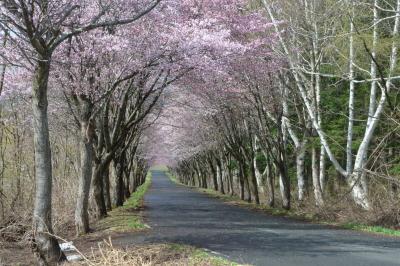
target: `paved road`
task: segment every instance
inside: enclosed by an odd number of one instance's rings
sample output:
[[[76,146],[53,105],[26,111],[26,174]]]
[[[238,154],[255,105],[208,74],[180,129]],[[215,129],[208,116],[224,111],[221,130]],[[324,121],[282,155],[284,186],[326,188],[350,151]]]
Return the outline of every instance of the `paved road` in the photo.
[[[124,240],[131,243],[146,242],[173,242],[193,245],[215,251],[236,262],[264,266],[271,265],[278,266],[282,265],[311,266],[321,265],[326,266],[335,265],[346,266],[369,265],[373,266],[400,265],[400,239],[377,237],[347,230],[332,229],[325,226],[299,222],[284,218],[270,216],[242,208],[228,205],[218,200],[188,188],[174,184],[161,172],[153,170],[153,184],[145,198],[146,209],[145,214],[147,221],[152,228],[149,232]]]

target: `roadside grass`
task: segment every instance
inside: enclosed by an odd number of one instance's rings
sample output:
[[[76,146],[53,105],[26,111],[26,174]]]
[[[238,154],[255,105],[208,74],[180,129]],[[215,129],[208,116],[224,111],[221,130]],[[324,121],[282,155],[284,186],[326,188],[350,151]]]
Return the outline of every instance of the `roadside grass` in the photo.
[[[362,231],[366,232],[379,234],[386,235],[395,236],[400,237],[400,230],[396,230],[379,226],[371,226],[355,223],[347,223],[343,225],[344,228],[353,230]]]
[[[186,186],[186,185],[179,182],[173,174],[168,171],[164,171],[164,173],[168,176],[171,181],[179,185]]]
[[[167,171],[166,172],[167,176],[174,182],[180,185],[186,186],[197,190],[208,195],[221,200],[229,204],[248,208],[270,214],[271,215],[290,218],[311,222],[316,223],[334,226],[341,228],[346,229],[365,232],[375,234],[389,236],[400,237],[400,230],[397,230],[380,226],[372,226],[354,222],[340,223],[319,218],[316,214],[308,213],[298,210],[287,210],[280,208],[271,208],[265,205],[258,205],[254,203],[250,203],[242,200],[236,195],[224,194],[221,193],[212,189],[206,189],[188,186],[179,182],[174,175]]]
[[[240,265],[236,263],[224,258],[212,255],[208,252],[206,250],[187,245],[178,244],[172,243],[174,244],[168,244],[170,248],[184,254],[187,254],[187,262],[189,262],[184,264],[185,265],[202,265],[223,266],[238,266]]]
[[[125,202],[123,206],[116,208],[109,212],[107,217],[96,222],[95,227],[94,227],[96,231],[119,232],[125,232],[134,231],[147,228],[149,227],[144,223],[141,215],[140,214],[140,210],[143,206],[143,198],[145,194],[149,188],[151,184],[151,172],[149,171],[146,178],[146,182],[142,185],[137,188],[136,192],[133,193],[129,199]]]
[[[110,240],[102,242],[95,251],[94,249],[90,256],[86,257],[84,261],[72,263],[72,265],[90,265],[94,266],[107,265],[117,265],[121,266],[140,265],[144,266],[151,265],[168,265],[209,266],[236,266],[240,265],[226,259],[214,256],[202,249],[199,249],[192,246],[177,244],[173,243],[141,245],[127,248],[122,248],[114,246]]]

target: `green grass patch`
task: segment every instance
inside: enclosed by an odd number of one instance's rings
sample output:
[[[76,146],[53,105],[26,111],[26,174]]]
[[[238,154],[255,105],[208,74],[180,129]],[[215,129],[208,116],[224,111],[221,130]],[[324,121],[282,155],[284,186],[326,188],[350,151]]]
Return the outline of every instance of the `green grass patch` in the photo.
[[[142,206],[142,201],[145,194],[149,188],[151,184],[151,178],[152,180],[151,172],[148,172],[145,183],[137,188],[136,192],[132,194],[132,195],[124,204],[121,208],[124,209],[135,209]]]
[[[169,179],[175,183],[182,185],[184,185],[180,183],[174,175],[167,170],[168,171],[164,171],[165,173],[169,178]]]
[[[212,255],[205,251],[200,249],[196,249],[189,258],[189,261],[190,265],[203,265],[224,266],[233,266],[240,265],[234,262],[233,262],[221,257],[219,257]]]
[[[379,234],[392,236],[396,236],[400,237],[400,230],[396,230],[379,226],[371,226],[355,223],[348,223],[341,226],[344,228],[353,230],[362,231],[366,232]]]
[[[236,263],[228,260],[228,259],[216,256],[211,254],[205,250],[186,245],[177,244],[173,243],[174,244],[168,244],[168,245],[170,249],[179,253],[186,254],[187,260],[185,264],[193,266],[198,265],[202,265],[223,266],[238,266],[240,265]]]
[[[95,231],[101,231],[124,232],[133,231],[143,229],[148,227],[143,221],[142,217],[140,214],[140,210],[143,205],[143,198],[145,194],[149,188],[151,184],[151,172],[149,171],[146,178],[146,182],[142,185],[137,188],[136,192],[133,193],[129,199],[125,202],[123,206],[117,208],[109,212],[107,217],[98,221],[95,226]]]

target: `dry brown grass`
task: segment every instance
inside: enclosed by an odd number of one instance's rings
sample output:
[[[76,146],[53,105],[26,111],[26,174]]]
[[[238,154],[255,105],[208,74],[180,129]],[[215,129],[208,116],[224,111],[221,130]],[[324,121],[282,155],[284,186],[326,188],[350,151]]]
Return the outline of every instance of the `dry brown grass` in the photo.
[[[183,265],[216,266],[220,266],[237,265],[237,264],[224,259],[212,256],[201,250],[190,246],[174,244],[155,244],[135,246],[126,248],[114,247],[110,239],[101,243],[96,250],[95,250],[82,261],[67,264],[77,266],[81,265],[100,266],[131,266],[136,265],[147,266],[154,265],[177,266]]]
[[[8,243],[18,243],[23,245],[28,244],[31,234],[31,230],[33,207],[33,199],[34,191],[27,189],[24,192],[24,197],[19,198],[16,206],[14,206],[10,203],[4,205],[9,207],[4,209],[4,214],[3,219],[0,219],[0,247]],[[74,231],[74,216],[75,196],[74,196],[78,182],[74,180],[65,181],[59,180],[55,180],[53,189],[54,193],[53,200],[53,229],[56,235],[59,235],[63,237],[69,237],[73,235]],[[34,184],[27,180],[23,187],[34,187]],[[6,194],[11,195],[12,191]],[[11,199],[11,196],[6,197]]]

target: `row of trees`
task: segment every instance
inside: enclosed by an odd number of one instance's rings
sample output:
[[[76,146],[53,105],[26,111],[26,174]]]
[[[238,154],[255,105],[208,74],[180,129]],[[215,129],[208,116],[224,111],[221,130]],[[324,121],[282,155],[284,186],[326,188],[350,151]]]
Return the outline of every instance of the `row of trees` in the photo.
[[[1,59],[2,151],[13,150],[14,157],[2,156],[1,202],[4,220],[15,220],[11,209],[15,204],[3,204],[15,191],[22,192],[21,182],[34,182],[33,225],[34,250],[41,265],[52,264],[65,258],[59,247],[53,228],[53,179],[57,190],[62,176],[74,184],[75,222],[77,234],[88,233],[90,228],[89,217],[92,212],[97,219],[104,218],[112,207],[122,205],[124,201],[144,180],[152,154],[149,146],[153,142],[151,127],[163,113],[165,91],[176,91],[190,83],[195,76],[222,71],[225,62],[235,55],[257,50],[267,43],[269,36],[265,31],[271,26],[261,14],[246,8],[248,1],[171,1],[151,0],[147,1],[125,0],[102,1],[30,0],[5,0],[0,3]],[[27,111],[25,104],[32,103],[32,111]],[[55,195],[55,199],[69,197],[65,195]],[[93,212],[88,211],[92,197]],[[34,150],[29,149],[32,137]],[[63,209],[56,209],[56,213],[62,213]],[[252,33],[254,38],[247,39]]]
[[[399,194],[398,190],[399,180],[397,151],[398,147],[398,78],[399,73],[398,58],[400,11],[400,1],[362,0],[344,1],[288,0],[284,1],[263,0],[252,2],[251,8],[262,11],[272,24],[268,31],[272,37],[268,45],[228,59],[223,71],[200,77],[189,86],[190,93],[182,100],[186,104],[170,106],[171,115],[166,122],[182,129],[180,133],[172,133],[164,141],[173,152],[172,157],[166,159],[176,164],[173,169],[182,183],[203,187],[209,186],[224,193],[236,193],[243,199],[260,203],[260,192],[265,192],[268,206],[275,206],[275,183],[278,184],[282,209],[290,209],[294,194],[296,202],[302,202],[307,198],[312,198],[317,206],[324,207],[327,199],[340,199],[337,192],[328,189],[330,184],[338,183],[344,194],[350,194],[355,204],[367,211],[379,206],[394,214],[399,224],[399,211],[393,212],[398,204]],[[159,130],[171,132],[171,126],[164,126]],[[308,187],[312,187],[312,196],[307,193]]]
[[[104,217],[108,213],[105,204],[106,198],[108,202],[107,208],[111,208],[108,172],[111,161],[116,172],[116,182],[114,200],[116,206],[122,205],[123,200],[142,183],[147,169],[146,163],[137,151],[146,120],[162,90],[168,80],[162,74],[163,84],[153,77],[158,70],[150,69],[147,74],[144,67],[133,70],[125,62],[119,63],[122,57],[118,39],[120,35],[111,33],[117,26],[131,23],[139,19],[155,8],[159,1],[129,6],[124,14],[120,9],[125,7],[122,2],[115,1],[106,5],[89,1],[2,1],[1,6],[0,25],[3,33],[2,59],[3,63],[2,84],[7,94],[19,93],[26,87],[31,88],[32,114],[26,118],[32,118],[34,147],[35,198],[34,202],[33,225],[34,250],[41,264],[53,263],[66,258],[60,249],[52,227],[52,183],[53,179],[52,152],[49,133],[48,110],[49,105],[48,90],[50,86],[52,99],[65,102],[52,102],[53,112],[66,111],[59,107],[66,104],[74,119],[68,126],[76,126],[80,129],[79,140],[80,160],[79,167],[80,176],[76,202],[75,221],[78,234],[89,232],[88,204],[90,184],[92,184],[97,217]],[[101,51],[107,42],[114,45],[105,51]],[[4,108],[10,103],[6,100]]]

